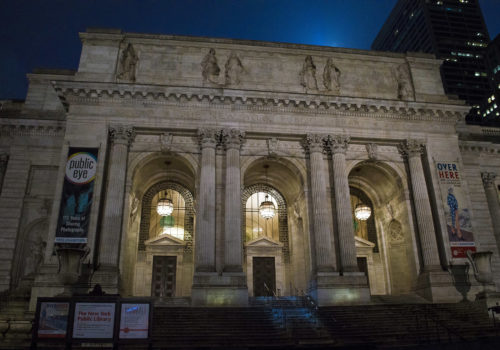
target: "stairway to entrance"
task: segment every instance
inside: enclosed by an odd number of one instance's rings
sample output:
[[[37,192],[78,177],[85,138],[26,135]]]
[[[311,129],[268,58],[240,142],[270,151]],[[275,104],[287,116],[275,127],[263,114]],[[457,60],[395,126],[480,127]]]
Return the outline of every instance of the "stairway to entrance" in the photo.
[[[153,348],[158,349],[187,348],[262,348],[270,349],[311,348],[371,348],[444,349],[463,349],[468,348],[497,349],[500,341],[500,328],[495,328],[486,311],[479,305],[473,302],[453,304],[377,304],[358,306],[311,307],[305,298],[298,297],[288,298],[255,298],[250,301],[251,307],[245,308],[206,308],[156,307],[153,324]]]

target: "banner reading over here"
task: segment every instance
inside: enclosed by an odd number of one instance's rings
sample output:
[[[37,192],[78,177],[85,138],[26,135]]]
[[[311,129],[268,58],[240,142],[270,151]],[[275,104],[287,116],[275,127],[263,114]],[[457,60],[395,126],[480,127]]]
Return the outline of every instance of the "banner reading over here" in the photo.
[[[69,148],[67,161],[65,171],[65,175],[56,234],[55,243],[87,243],[87,237],[90,218],[90,214],[97,164],[97,155],[98,149],[92,148]]]
[[[465,258],[467,249],[474,253],[476,251],[470,214],[467,204],[465,193],[462,184],[462,175],[457,162],[436,162],[436,168],[438,175],[442,199],[444,204],[448,236],[451,248],[452,258]]]

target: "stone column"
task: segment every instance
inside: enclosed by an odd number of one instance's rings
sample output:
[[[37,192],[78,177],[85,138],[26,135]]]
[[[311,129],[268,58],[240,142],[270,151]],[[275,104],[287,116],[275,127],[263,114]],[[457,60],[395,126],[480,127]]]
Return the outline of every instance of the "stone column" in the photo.
[[[198,134],[201,147],[201,163],[198,205],[196,219],[195,252],[195,258],[196,272],[216,272],[215,261],[215,210],[216,206],[215,199],[215,189],[216,185],[215,172],[216,148],[219,136],[218,130],[209,128],[198,129]]]
[[[403,142],[399,145],[399,150],[402,155],[408,159],[409,169],[414,203],[417,220],[417,224],[420,237],[421,248],[423,259],[423,271],[436,271],[441,270],[438,250],[429,198],[421,158],[423,151],[423,144],[417,140],[410,139]]]
[[[110,145],[108,176],[107,174],[108,181],[106,189],[106,193],[99,251],[99,257],[100,269],[117,271],[118,267],[120,246],[125,187],[128,152],[129,147],[135,136],[135,132],[131,126],[121,125],[111,125],[109,128]]]
[[[481,174],[486,196],[489,210],[492,221],[494,233],[500,250],[500,204],[498,199],[498,195],[495,183],[496,174],[491,172],[483,172]]]
[[[325,136],[314,134],[307,134],[305,141],[305,148],[309,151],[310,159],[310,173],[313,222],[315,242],[316,262],[316,268],[317,272],[331,272],[336,270],[336,263],[332,243],[332,233],[330,215],[326,205],[328,201],[326,193],[327,184],[325,176],[325,163],[323,157],[325,142]]]
[[[241,181],[240,158],[240,149],[245,133],[236,129],[225,129],[223,132],[223,139],[226,150],[226,166],[225,189],[225,212],[224,217],[225,229],[224,272],[242,272],[243,257],[242,246],[241,203]]]
[[[345,155],[350,141],[350,137],[341,135],[328,136],[328,144],[332,153],[334,186],[336,210],[340,252],[341,268],[343,272],[358,272],[357,260],[354,233],[352,212]]]
[[[8,154],[4,153],[0,154],[0,192],[1,194],[3,183],[3,181],[7,167],[8,159]]]

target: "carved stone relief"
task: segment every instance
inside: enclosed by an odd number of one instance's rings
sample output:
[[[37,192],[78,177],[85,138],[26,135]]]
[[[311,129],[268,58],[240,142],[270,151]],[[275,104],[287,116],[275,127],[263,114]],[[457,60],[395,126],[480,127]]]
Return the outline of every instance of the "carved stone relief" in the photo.
[[[302,69],[299,75],[301,85],[308,90],[318,90],[317,84],[316,75],[316,67],[313,61],[312,56],[308,55],[305,59]]]
[[[371,143],[365,145],[369,160],[371,160],[373,161],[377,160],[377,144]]]
[[[241,77],[244,71],[244,68],[238,56],[233,52],[231,52],[225,65],[225,86],[233,85],[237,85],[241,82]]]
[[[160,149],[162,153],[170,153],[172,148],[173,139],[173,135],[169,133],[164,133],[160,135]]]
[[[136,68],[138,61],[138,57],[132,45],[130,42],[122,52],[119,62],[117,77],[119,79],[128,81],[135,82],[136,78]]]
[[[206,54],[201,63],[203,82],[208,83],[218,84],[219,80],[220,68],[217,62],[216,54],[215,49],[211,48],[207,54]]]
[[[407,101],[410,100],[414,100],[414,94],[412,85],[411,78],[408,68],[406,64],[401,64],[395,68],[394,75],[397,81],[398,95],[398,99]]]
[[[400,222],[394,219],[390,222],[388,229],[390,242],[393,243],[402,243],[404,240],[404,236],[402,230],[402,226]]]
[[[332,59],[329,57],[324,68],[323,75],[323,83],[327,91],[336,94],[340,94],[340,78],[341,72],[334,64]]]
[[[279,140],[276,138],[271,138],[267,140],[268,152],[269,157],[277,157],[277,154],[279,146]]]

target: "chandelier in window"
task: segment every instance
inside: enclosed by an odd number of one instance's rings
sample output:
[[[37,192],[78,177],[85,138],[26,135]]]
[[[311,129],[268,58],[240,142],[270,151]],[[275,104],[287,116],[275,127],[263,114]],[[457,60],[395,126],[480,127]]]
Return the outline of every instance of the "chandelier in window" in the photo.
[[[367,220],[371,215],[371,209],[368,205],[361,203],[360,203],[356,205],[354,212],[356,219],[363,221]]]
[[[168,197],[168,193],[167,191],[167,196],[164,198],[159,199],[156,210],[157,210],[157,213],[161,216],[167,216],[171,215],[174,209],[174,206],[172,200]]]
[[[267,193],[264,200],[260,205],[259,208],[259,213],[263,218],[267,220],[273,218],[276,210],[274,204],[270,199],[269,201],[269,196]],[[264,165],[266,182],[267,184],[267,170],[270,166],[266,164],[267,165]]]

